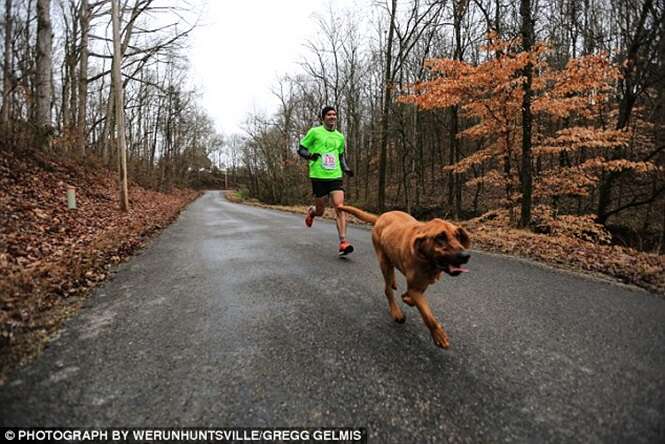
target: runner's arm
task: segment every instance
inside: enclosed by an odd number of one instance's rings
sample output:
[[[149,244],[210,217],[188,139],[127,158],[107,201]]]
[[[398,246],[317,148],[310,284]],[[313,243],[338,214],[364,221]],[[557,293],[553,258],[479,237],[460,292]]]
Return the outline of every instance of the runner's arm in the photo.
[[[310,154],[307,148],[302,145],[299,145],[297,152],[301,157],[307,160],[315,160],[319,158],[321,154],[317,153]]]
[[[350,177],[353,177],[354,175],[353,171],[349,166],[346,160],[344,153],[341,153],[339,157],[340,159],[341,166],[344,173]]]

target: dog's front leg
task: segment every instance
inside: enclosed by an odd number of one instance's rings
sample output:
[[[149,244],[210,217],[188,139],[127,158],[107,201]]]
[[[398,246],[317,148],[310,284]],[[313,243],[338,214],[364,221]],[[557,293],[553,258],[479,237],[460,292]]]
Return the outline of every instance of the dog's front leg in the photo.
[[[434,317],[425,295],[422,291],[411,289],[409,289],[403,298],[406,302],[407,299],[415,304],[419,311],[425,324],[429,329],[434,342],[438,346],[445,349],[449,348],[449,342],[447,334],[443,327]]]
[[[406,318],[402,311],[396,303],[393,290],[396,287],[395,282],[395,270],[393,265],[385,255],[381,253],[377,253],[381,270],[384,277],[385,289],[383,290],[388,301],[389,309],[392,318],[399,323],[404,323]]]

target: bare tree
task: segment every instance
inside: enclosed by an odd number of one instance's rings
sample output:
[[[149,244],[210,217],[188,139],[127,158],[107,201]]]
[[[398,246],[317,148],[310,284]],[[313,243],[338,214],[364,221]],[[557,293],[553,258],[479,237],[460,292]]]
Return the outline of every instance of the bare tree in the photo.
[[[385,206],[386,170],[387,147],[388,141],[388,128],[389,116],[392,100],[392,92],[391,92],[393,76],[392,56],[393,46],[393,41],[395,30],[395,19],[397,7],[397,0],[393,0],[389,11],[390,21],[387,44],[385,50],[385,71],[383,101],[383,111],[381,125],[381,141],[379,149],[379,168],[378,191],[378,207],[380,212],[384,212]]]
[[[385,50],[385,72],[383,90],[383,110],[381,124],[381,139],[379,150],[378,206],[380,211],[385,210],[385,197],[389,128],[390,115],[395,93],[395,80],[402,70],[412,51],[422,36],[428,28],[436,23],[445,3],[441,1],[434,1],[421,5],[420,1],[413,2],[405,24],[402,28],[397,20],[397,0],[392,0],[391,6],[388,7],[389,21],[388,38]],[[394,37],[397,37],[398,46],[396,55],[393,59],[394,43]]]
[[[11,50],[12,38],[12,0],[5,0],[5,23],[3,77],[3,97],[2,106],[0,109],[0,121],[6,125],[9,123],[10,103],[12,84],[11,78],[12,72],[12,54]]]
[[[121,79],[121,71],[122,59],[120,43],[120,32],[118,8],[118,0],[112,0],[112,6],[113,49],[114,53],[112,73],[115,108],[115,120],[116,134],[120,159],[120,206],[121,210],[127,212],[129,209],[127,177],[126,147],[125,132],[124,99],[123,101],[124,91]]]
[[[43,129],[51,126],[51,111],[52,89],[51,79],[52,73],[52,27],[50,13],[50,0],[37,0],[37,15],[38,21],[37,36],[36,80],[35,85],[37,98],[35,108],[35,121],[37,125]]]
[[[452,4],[453,14],[453,20],[454,46],[453,59],[459,61],[463,61],[462,28],[462,22],[469,5],[469,0],[453,0]],[[461,160],[461,149],[458,135],[459,131],[459,107],[455,105],[450,108],[450,136],[451,162],[456,163]],[[454,213],[457,218],[461,218],[462,214],[462,201],[463,173],[457,174],[451,172],[449,175],[449,205],[454,204]]]
[[[530,224],[531,220],[532,188],[532,169],[531,160],[532,138],[532,115],[531,110],[532,92],[533,66],[530,60],[524,68],[523,73],[525,79],[523,85],[522,114],[522,157],[520,173],[522,197],[520,224],[521,227],[526,227]],[[522,20],[522,25],[521,30],[523,51],[529,53],[533,47],[535,38],[534,31],[534,21],[532,17],[532,11],[531,0],[521,0],[520,7],[520,12]]]
[[[83,155],[87,142],[87,124],[86,120],[88,97],[88,57],[89,51],[88,44],[88,39],[90,28],[90,19],[91,11],[88,5],[88,0],[81,0],[80,5],[79,16],[81,33],[79,49],[78,94],[78,101],[76,121],[77,135],[77,142],[79,153]]]

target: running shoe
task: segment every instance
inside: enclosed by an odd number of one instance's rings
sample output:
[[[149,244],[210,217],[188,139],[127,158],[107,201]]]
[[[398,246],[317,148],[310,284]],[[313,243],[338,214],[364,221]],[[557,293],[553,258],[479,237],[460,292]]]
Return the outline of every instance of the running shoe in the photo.
[[[353,252],[354,250],[353,246],[352,246],[348,241],[344,240],[340,242],[339,247],[339,255],[341,256],[349,254]]]
[[[305,224],[307,227],[311,227],[313,223],[314,219],[314,207],[309,207],[307,211],[306,217],[305,220]]]

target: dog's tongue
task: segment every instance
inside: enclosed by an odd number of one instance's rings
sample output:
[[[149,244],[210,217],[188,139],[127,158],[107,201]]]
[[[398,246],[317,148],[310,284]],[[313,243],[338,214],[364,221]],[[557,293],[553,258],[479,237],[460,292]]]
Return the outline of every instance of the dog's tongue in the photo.
[[[452,272],[462,273],[465,272],[469,272],[469,270],[463,267],[459,267],[451,266],[450,265],[449,270]]]

